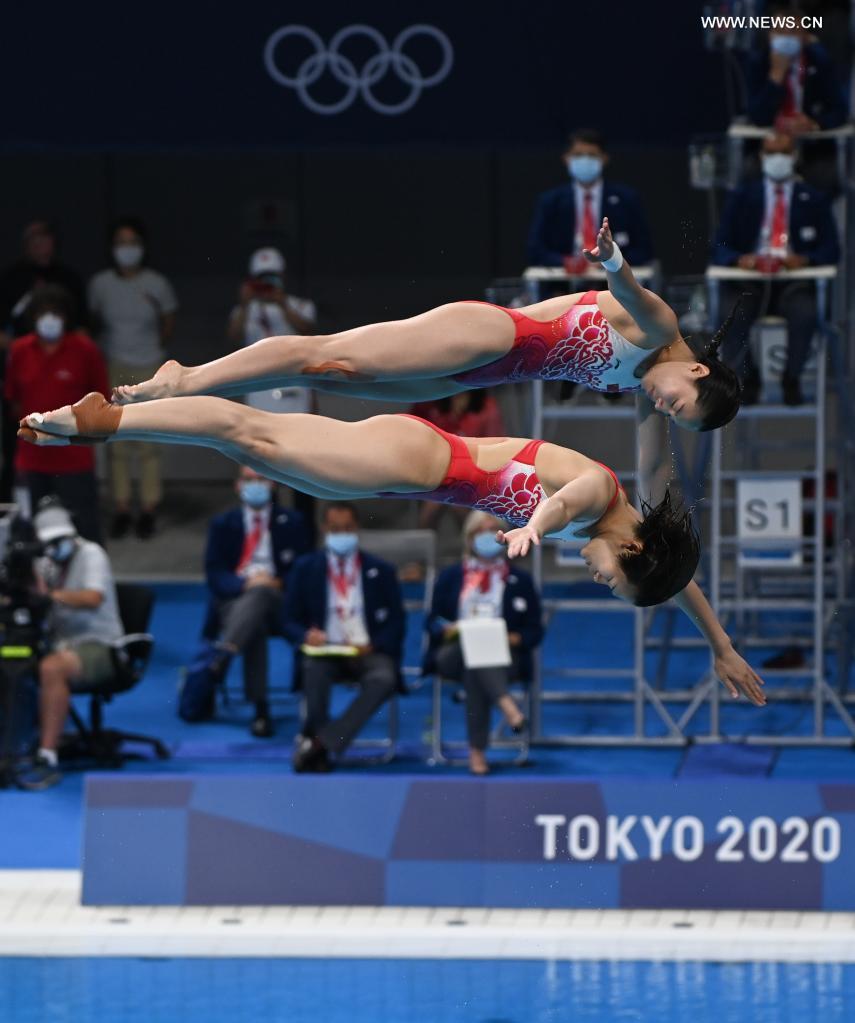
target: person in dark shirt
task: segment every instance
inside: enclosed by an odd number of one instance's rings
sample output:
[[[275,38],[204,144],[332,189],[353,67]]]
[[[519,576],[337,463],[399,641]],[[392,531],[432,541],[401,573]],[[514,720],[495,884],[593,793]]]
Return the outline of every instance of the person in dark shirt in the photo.
[[[595,130],[581,129],[570,135],[562,157],[571,180],[540,195],[537,201],[529,233],[527,256],[528,264],[535,266],[564,266],[569,273],[584,275],[589,268],[581,255],[582,249],[591,247],[604,216],[608,216],[614,237],[628,261],[634,265],[648,264],[654,256],[647,222],[639,196],[633,189],[604,179],[604,171],[609,158],[602,135]]]
[[[713,262],[721,266],[735,266],[747,270],[784,271],[837,263],[840,253],[837,233],[827,195],[798,179],[795,173],[796,151],[792,137],[772,132],[763,142],[763,179],[746,183],[731,194],[723,210],[714,245]],[[795,406],[802,402],[799,378],[807,360],[818,320],[815,282],[807,280],[788,280],[785,271],[778,280],[723,283],[720,292],[722,306],[729,307],[742,295],[741,309],[726,335],[721,352],[730,364],[742,363],[743,379],[742,404],[754,404],[759,395],[761,381],[748,344],[749,329],[758,317],[770,312],[787,320],[787,359],[782,382],[784,402]]]
[[[749,55],[748,76],[748,114],[754,124],[774,127],[795,136],[808,132],[837,128],[846,121],[847,111],[843,89],[837,77],[828,53],[816,38],[803,28],[801,11],[779,5],[770,12],[780,23],[770,30],[763,46]]]

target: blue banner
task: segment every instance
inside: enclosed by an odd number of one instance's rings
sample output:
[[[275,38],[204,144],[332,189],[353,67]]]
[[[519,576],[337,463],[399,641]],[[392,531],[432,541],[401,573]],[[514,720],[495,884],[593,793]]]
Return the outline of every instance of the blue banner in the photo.
[[[83,902],[87,904],[272,904],[439,905],[534,908],[622,908],[855,910],[855,785],[780,781],[703,781],[438,779],[400,776],[370,777],[223,776],[161,777],[117,775],[89,777],[86,789]]]

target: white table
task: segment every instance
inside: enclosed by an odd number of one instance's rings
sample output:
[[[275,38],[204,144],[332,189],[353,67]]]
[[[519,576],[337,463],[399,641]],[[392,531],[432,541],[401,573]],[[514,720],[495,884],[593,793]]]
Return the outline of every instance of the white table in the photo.
[[[568,274],[564,267],[546,266],[534,266],[528,267],[523,271],[522,278],[530,287],[533,301],[539,300],[539,289],[541,284],[548,283],[566,284],[569,291],[588,289],[579,286],[591,284],[606,284],[608,274],[597,266],[592,265],[581,274]],[[654,267],[646,265],[632,267],[633,275],[642,283],[651,280],[655,273]]]
[[[776,273],[748,270],[733,266],[709,266],[706,271],[706,277],[708,293],[709,321],[713,330],[717,329],[719,323],[720,281],[740,281],[744,282],[771,281],[784,283],[794,281],[814,281],[816,285],[817,313],[820,327],[827,325],[827,298],[829,283],[837,277],[838,271],[836,265],[823,265],[793,270],[783,270]]]

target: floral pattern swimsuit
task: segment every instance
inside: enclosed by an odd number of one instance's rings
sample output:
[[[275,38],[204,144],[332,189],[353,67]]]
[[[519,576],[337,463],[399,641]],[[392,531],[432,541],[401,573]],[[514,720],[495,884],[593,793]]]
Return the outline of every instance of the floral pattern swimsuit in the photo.
[[[463,438],[447,432],[420,417],[404,413],[404,417],[420,422],[434,430],[448,442],[451,451],[449,463],[444,479],[438,488],[430,492],[400,493],[385,492],[377,496],[416,499],[462,506],[489,513],[517,527],[525,526],[546,495],[534,468],[536,455],[544,440],[529,441],[505,465],[494,471],[486,471],[476,465]],[[616,489],[607,510],[611,508],[617,499],[620,485],[613,470],[597,462],[610,474],[615,483]],[[558,535],[565,536],[566,529]]]
[[[575,381],[597,391],[613,393],[640,389],[640,381],[635,375],[636,367],[652,353],[629,342],[611,326],[597,305],[597,291],[588,291],[569,310],[551,321],[535,321],[518,310],[498,306],[514,320],[515,338],[512,349],[497,360],[453,375],[452,379],[469,387],[488,387],[504,383],[535,379]]]

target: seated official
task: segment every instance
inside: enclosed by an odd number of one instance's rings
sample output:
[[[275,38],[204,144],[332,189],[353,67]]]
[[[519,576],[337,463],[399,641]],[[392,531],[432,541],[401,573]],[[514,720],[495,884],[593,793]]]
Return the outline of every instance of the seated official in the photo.
[[[490,772],[485,753],[488,743],[491,708],[496,703],[513,731],[521,732],[526,725],[525,718],[508,690],[514,680],[531,681],[533,668],[532,653],[544,638],[540,599],[530,574],[514,566],[512,570],[505,556],[505,547],[496,540],[496,531],[505,527],[499,520],[482,511],[469,513],[463,529],[464,552],[463,561],[441,571],[435,584],[431,610],[425,626],[429,636],[429,646],[423,669],[425,673],[437,673],[446,679],[462,682],[466,692],[466,715],[470,768],[473,773],[482,775]],[[509,666],[465,668],[457,623],[471,617],[505,618],[513,663]]]
[[[840,257],[838,237],[829,201],[825,194],[800,180],[795,174],[796,146],[791,136],[773,132],[763,140],[763,179],[746,183],[731,193],[725,205],[714,243],[713,263],[722,266],[735,266],[748,270],[795,270],[810,266],[836,264]],[[787,322],[787,357],[782,381],[783,401],[791,406],[802,403],[800,379],[818,323],[815,283],[811,281],[788,280],[785,272],[779,280],[720,282],[721,311],[727,311],[742,295],[742,305],[722,343],[722,356],[743,377],[743,404],[756,403],[762,382],[748,344],[750,327],[761,314],[781,315]]]
[[[636,266],[649,263],[654,256],[646,217],[638,193],[627,186],[604,180],[603,172],[609,158],[603,138],[598,131],[579,129],[571,135],[562,157],[571,178],[570,182],[547,191],[538,198],[528,236],[527,261],[529,266],[564,266],[568,273],[584,276],[591,268],[582,254],[582,248],[592,248],[604,216],[608,217],[612,233],[628,262]]]
[[[57,503],[48,501],[35,516],[34,525],[38,540],[44,545],[46,557],[37,564],[36,570],[40,586],[51,600],[47,623],[47,640],[49,651],[38,663],[40,733],[38,752],[19,779],[24,788],[43,789],[57,783],[61,777],[58,767],[58,748],[69,709],[71,695],[77,691],[89,692],[111,684],[115,675],[112,644],[124,635],[119,615],[114,581],[108,555],[102,547],[79,536],[67,510]]]
[[[294,560],[310,549],[308,534],[301,513],[277,505],[272,482],[247,467],[242,467],[235,484],[241,505],[213,518],[209,526],[205,557],[205,567],[210,599],[204,633],[207,638],[216,640],[213,669],[222,680],[233,655],[243,654],[243,685],[246,699],[255,705],[250,732],[258,738],[272,737],[274,731],[268,703],[268,638],[283,635],[284,587]]]
[[[828,53],[815,37],[801,27],[802,12],[785,5],[778,5],[769,12],[780,21],[777,26],[770,29],[762,45],[749,55],[747,82],[747,108],[750,119],[756,125],[771,126],[793,135],[839,127],[846,121],[847,111],[844,92]],[[794,27],[783,27],[780,20],[789,16]]]
[[[333,502],[326,506],[323,517],[324,550],[298,559],[289,578],[286,598],[285,633],[295,648],[295,684],[305,694],[305,717],[294,759],[295,772],[331,770],[330,754],[341,754],[386,700],[402,685],[400,667],[405,631],[405,615],[395,567],[360,549],[356,508],[347,502]],[[360,691],[339,719],[329,720],[329,706],[333,684],[356,683]],[[344,655],[333,653],[330,647],[350,647],[352,652]],[[315,654],[300,652],[302,648],[316,650]]]

